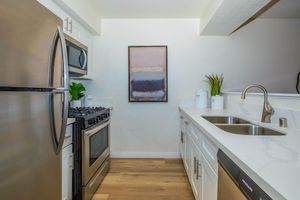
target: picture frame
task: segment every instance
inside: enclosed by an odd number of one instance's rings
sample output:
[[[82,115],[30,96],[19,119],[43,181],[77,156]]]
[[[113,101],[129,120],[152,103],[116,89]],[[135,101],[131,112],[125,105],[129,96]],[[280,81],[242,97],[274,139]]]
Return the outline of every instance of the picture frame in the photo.
[[[151,46],[129,46],[128,49],[128,98],[129,102],[168,102],[168,75],[167,71],[168,67],[168,49],[167,45],[153,45]]]

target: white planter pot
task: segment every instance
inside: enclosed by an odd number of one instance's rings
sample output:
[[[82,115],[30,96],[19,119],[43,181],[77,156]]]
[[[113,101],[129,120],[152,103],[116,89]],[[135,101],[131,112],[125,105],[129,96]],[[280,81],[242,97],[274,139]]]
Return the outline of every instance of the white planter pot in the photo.
[[[81,100],[73,100],[75,101],[71,101],[71,106],[72,108],[81,107]]]
[[[211,99],[211,108],[216,110],[220,110],[224,108],[224,97],[222,96],[216,95],[218,96],[212,96]]]

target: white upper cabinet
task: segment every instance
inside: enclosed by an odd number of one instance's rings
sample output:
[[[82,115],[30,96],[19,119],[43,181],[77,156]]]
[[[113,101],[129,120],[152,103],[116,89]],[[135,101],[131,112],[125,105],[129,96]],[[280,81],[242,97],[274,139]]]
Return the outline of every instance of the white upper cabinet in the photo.
[[[52,0],[54,1],[65,11],[74,19],[79,22],[83,26],[94,35],[100,35],[100,17],[95,7],[93,6],[91,1],[81,0]]]
[[[88,70],[87,75],[81,77],[77,77],[77,79],[92,79],[93,69],[93,58],[92,60],[93,53],[92,48],[93,50],[93,45],[92,39],[93,41],[93,35],[90,30],[86,28],[83,24],[79,22],[75,19],[59,5],[55,2],[52,0],[38,0],[39,4],[40,3],[56,15],[61,18],[61,19],[63,23],[63,29],[64,33],[83,44],[88,47]]]
[[[94,10],[89,1],[74,0],[70,1],[66,0],[36,0],[39,2],[51,11],[56,15],[60,17],[64,22],[64,32],[77,40],[80,35],[80,31],[79,31],[81,27],[87,31],[92,35],[100,35],[101,20],[96,14],[96,10]]]

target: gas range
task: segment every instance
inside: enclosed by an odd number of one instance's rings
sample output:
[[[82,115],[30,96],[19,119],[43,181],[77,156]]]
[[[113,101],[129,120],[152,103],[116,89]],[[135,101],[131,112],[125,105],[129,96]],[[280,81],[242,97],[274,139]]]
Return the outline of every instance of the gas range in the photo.
[[[110,167],[110,109],[102,107],[82,107],[78,108],[69,108],[69,118],[75,118],[77,122],[73,124],[74,131],[73,136],[74,164],[73,179],[73,200],[90,200],[108,172]]]
[[[98,123],[100,123],[109,120],[110,116],[110,112],[109,108],[99,107],[80,107],[76,108],[69,108],[69,118],[76,118],[77,121],[82,120],[84,120],[84,128],[88,128]]]

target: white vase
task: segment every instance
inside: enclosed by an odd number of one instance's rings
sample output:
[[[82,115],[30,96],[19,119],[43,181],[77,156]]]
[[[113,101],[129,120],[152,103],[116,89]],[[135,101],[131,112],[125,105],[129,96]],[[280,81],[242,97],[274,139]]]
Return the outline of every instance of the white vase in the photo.
[[[224,97],[219,95],[215,96],[212,96],[211,99],[211,108],[217,110],[222,110],[224,107]]]
[[[71,106],[72,108],[81,107],[81,100],[75,100],[71,101]]]
[[[197,91],[195,101],[195,106],[198,110],[199,109],[207,108],[207,104],[208,94],[207,90],[201,89]]]

